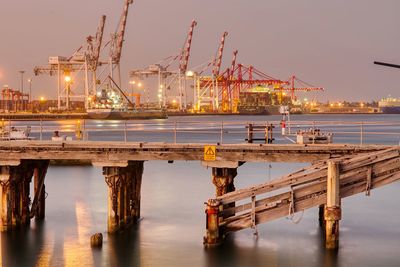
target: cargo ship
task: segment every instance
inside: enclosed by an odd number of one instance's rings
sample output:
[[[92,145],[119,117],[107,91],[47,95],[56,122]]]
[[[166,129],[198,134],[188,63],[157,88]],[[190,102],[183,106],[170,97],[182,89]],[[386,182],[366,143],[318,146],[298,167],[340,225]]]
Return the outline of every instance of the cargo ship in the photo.
[[[378,106],[383,114],[400,114],[400,98],[397,98],[390,97],[386,98],[382,98],[378,103]]]
[[[100,108],[93,108],[87,110],[87,115],[89,119],[108,119],[112,120],[141,119],[163,119],[167,118],[167,113],[163,110],[139,110],[135,109],[131,110],[127,109]]]
[[[118,88],[113,88],[107,87],[98,92],[95,96],[91,96],[91,100],[89,103],[89,108],[86,110],[88,119],[105,119],[116,120],[139,119],[163,119],[167,118],[167,114],[165,110],[161,109],[144,109],[139,107],[130,101],[122,91]]]

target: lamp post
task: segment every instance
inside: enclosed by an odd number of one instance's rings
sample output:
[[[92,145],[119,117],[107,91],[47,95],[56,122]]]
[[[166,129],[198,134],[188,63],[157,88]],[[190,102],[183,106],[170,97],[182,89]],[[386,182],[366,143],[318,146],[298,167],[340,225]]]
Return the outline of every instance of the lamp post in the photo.
[[[131,89],[132,103],[134,103],[134,86],[136,83],[136,81],[134,80],[133,80],[129,81],[129,82]]]
[[[70,88],[72,81],[71,77],[68,75],[67,74],[64,78],[64,80],[66,84],[66,91],[67,89],[66,95],[67,93],[66,100],[66,109],[69,110],[70,108]]]
[[[32,93],[31,88],[32,90],[32,77],[28,79],[29,87],[29,100],[27,101],[31,102],[32,98],[32,94],[30,93]]]

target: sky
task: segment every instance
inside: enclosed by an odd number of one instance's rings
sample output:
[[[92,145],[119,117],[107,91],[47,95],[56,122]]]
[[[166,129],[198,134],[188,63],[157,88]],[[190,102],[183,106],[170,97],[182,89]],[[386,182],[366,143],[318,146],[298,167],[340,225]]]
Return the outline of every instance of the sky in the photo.
[[[135,0],[129,13],[122,57],[122,71],[123,83],[128,87],[128,70],[141,68],[157,62],[166,57],[177,53],[182,48],[191,20],[196,19],[198,24],[195,30],[189,68],[207,61],[215,55],[222,33],[228,30],[222,69],[230,65],[233,49],[239,49],[238,64],[251,65],[276,78],[287,79],[293,74],[310,83],[325,88],[325,92],[317,96],[320,101],[372,101],[389,95],[400,97],[399,83],[400,70],[374,65],[372,61],[377,60],[400,64],[400,15],[400,0],[338,0],[332,1],[308,0]],[[74,50],[84,43],[86,36],[95,34],[101,15],[107,15],[105,39],[109,39],[109,33],[114,32],[122,11],[124,0],[21,0],[0,0],[0,86],[7,85],[18,90],[21,86],[20,70],[25,70],[25,92],[28,87],[26,80],[33,76],[33,67],[46,64],[49,56],[70,56]],[[44,76],[33,77],[32,88],[34,99],[44,95],[56,98],[56,79]],[[153,94],[157,94],[155,87]]]

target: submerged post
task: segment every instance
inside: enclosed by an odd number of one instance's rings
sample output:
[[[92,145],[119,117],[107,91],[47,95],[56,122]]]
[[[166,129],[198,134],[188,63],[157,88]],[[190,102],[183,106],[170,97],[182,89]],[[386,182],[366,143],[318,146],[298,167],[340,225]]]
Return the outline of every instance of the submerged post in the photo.
[[[325,220],[326,246],[327,249],[337,249],[339,244],[339,221],[341,218],[340,195],[339,191],[340,185],[340,163],[336,161],[328,161],[327,189],[327,201],[324,213]]]

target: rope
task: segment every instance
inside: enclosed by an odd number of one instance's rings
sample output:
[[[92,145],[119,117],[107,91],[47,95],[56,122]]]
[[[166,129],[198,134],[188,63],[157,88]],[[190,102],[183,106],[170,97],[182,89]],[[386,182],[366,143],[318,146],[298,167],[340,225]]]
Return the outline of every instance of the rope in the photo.
[[[302,212],[298,218],[296,220],[294,217],[295,210],[294,205],[294,193],[293,188],[294,187],[290,186],[291,193],[290,200],[289,210],[287,219],[291,220],[294,224],[298,224],[302,219],[304,214],[304,210],[302,210]]]

